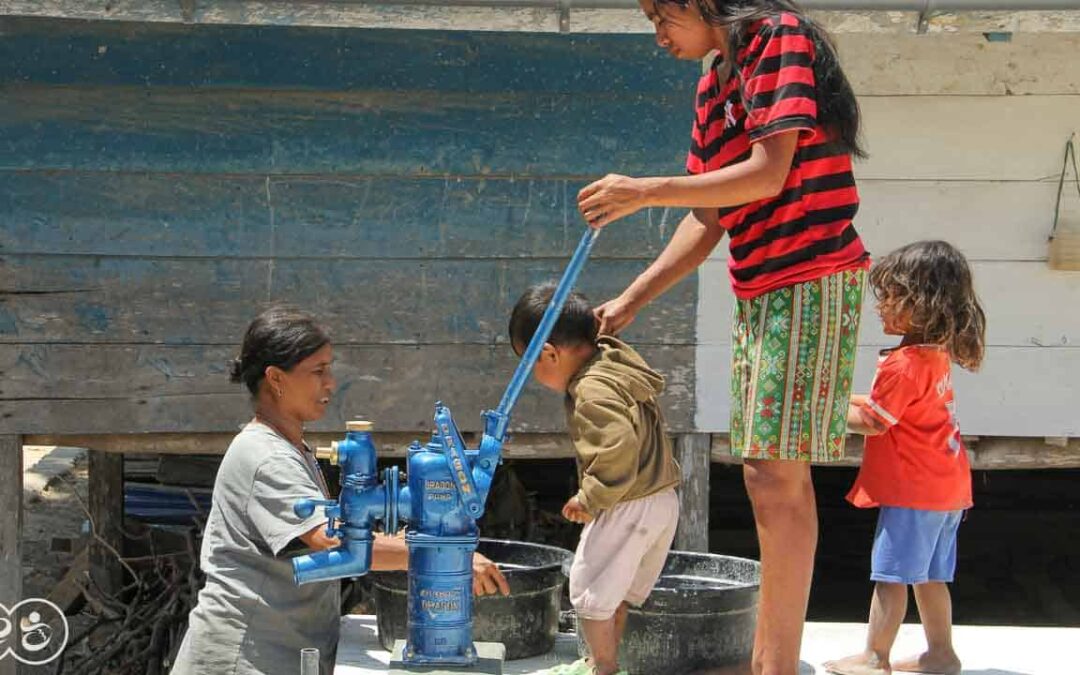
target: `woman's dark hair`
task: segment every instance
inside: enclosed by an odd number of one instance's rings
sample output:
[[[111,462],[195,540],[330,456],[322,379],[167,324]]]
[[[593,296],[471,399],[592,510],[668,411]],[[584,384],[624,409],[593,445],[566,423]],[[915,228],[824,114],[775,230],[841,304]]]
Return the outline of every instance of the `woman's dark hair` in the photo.
[[[263,312],[251,322],[245,334],[239,357],[233,360],[230,371],[231,382],[245,384],[252,395],[256,395],[268,367],[273,366],[288,371],[329,343],[329,337],[310,315],[286,307],[274,307]]]
[[[955,247],[944,241],[920,241],[902,247],[886,255],[871,270],[870,281],[875,294],[881,302],[891,304],[894,312],[910,311],[911,332],[923,342],[945,346],[954,362],[969,370],[978,370],[984,356],[986,322],[984,312],[975,293],[971,271],[965,258]]]
[[[836,147],[858,158],[867,157],[860,138],[861,115],[859,106],[852,88],[840,66],[836,48],[826,30],[808,16],[799,5],[791,0],[655,0],[657,5],[674,4],[685,7],[694,3],[704,20],[711,24],[728,27],[730,32],[729,49],[724,60],[740,80],[740,94],[743,90],[741,70],[737,66],[736,56],[747,38],[746,31],[752,23],[785,12],[795,14],[806,27],[814,46],[815,56],[812,66],[816,85],[817,121],[831,136]]]
[[[592,307],[586,297],[580,293],[573,291],[569,294],[547,342],[556,346],[564,346],[592,344],[596,341],[599,327]],[[553,281],[529,287],[517,302],[511,314],[509,325],[509,334],[512,347],[524,349],[535,334],[544,313],[550,302],[557,285]]]

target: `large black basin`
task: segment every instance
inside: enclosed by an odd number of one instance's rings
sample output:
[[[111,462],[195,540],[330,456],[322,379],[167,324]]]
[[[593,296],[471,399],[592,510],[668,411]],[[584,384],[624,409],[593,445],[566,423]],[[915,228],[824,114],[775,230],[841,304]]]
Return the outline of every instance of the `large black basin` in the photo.
[[[644,605],[630,610],[619,656],[619,664],[632,675],[681,674],[748,661],[751,656],[756,622],[761,565],[754,560],[719,555],[673,551],[669,555],[661,578]],[[584,656],[587,652],[579,630],[579,647]]]
[[[515,541],[481,539],[477,550],[498,564],[505,574],[510,587],[510,595],[505,597],[499,595],[480,597],[474,600],[474,641],[499,642],[505,644],[507,661],[546,653],[552,649],[558,629],[561,592],[573,553],[567,550],[555,547]],[[407,632],[407,574],[403,572],[373,572],[367,575],[371,578],[377,618],[378,636],[383,649],[392,650],[395,639],[405,639]]]

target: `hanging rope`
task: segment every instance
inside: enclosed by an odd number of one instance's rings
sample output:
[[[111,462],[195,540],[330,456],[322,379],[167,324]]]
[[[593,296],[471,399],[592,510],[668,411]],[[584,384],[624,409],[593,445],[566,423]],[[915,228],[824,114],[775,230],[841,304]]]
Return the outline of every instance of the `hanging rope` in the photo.
[[[1062,209],[1062,199],[1064,195],[1064,189],[1067,177],[1068,168],[1071,160],[1074,173],[1074,180],[1077,190],[1078,197],[1080,194],[1080,174],[1074,142],[1076,135],[1074,132],[1066,142],[1064,160],[1060,178],[1055,207],[1055,211],[1052,228],[1049,239],[1052,241],[1057,231]]]

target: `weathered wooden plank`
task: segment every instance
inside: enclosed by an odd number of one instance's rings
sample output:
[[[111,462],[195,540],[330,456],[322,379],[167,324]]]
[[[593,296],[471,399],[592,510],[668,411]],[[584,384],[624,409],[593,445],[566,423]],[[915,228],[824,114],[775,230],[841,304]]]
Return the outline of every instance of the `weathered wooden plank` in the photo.
[[[373,177],[360,179],[336,177],[274,178],[269,185],[274,204],[276,249],[294,255],[408,257],[530,257],[570,256],[585,225],[577,209],[577,195],[585,181],[524,177],[513,179],[475,179],[455,177],[419,179]],[[674,231],[681,213],[674,209],[651,209],[632,216],[598,238],[591,259],[614,258],[650,259],[659,253]]]
[[[0,168],[113,169],[140,171],[300,173],[353,172],[429,175],[539,174],[584,177],[617,170],[627,173],[680,172],[686,154],[688,127],[671,120],[690,119],[692,97],[689,89],[663,96],[510,93],[484,96],[455,93],[377,92],[218,91],[181,89],[10,87],[0,101]],[[866,97],[862,102],[871,159],[856,165],[860,178],[979,180],[1039,180],[1060,173],[1061,147],[1076,123],[1079,96],[971,97]]]
[[[613,90],[667,93],[676,82],[692,83],[696,69],[658,52],[650,35],[570,35],[452,32],[418,41],[413,32],[397,30],[326,30],[291,27],[194,26],[171,24],[143,24],[136,29],[129,24],[9,18],[1,20],[6,39],[0,45],[0,81],[74,84],[349,89],[432,89],[444,91],[497,92],[502,90],[595,93],[598,82]],[[1009,42],[990,43],[977,33],[925,35],[842,33],[836,37],[849,79],[859,95],[962,94],[1047,94],[1080,93],[1080,80],[1068,69],[1055,67],[1080,50],[1080,39],[1074,34],[1018,34]],[[377,59],[381,68],[367,67]]]
[[[515,301],[530,284],[559,278],[566,259],[448,260],[393,261],[379,260],[298,260],[162,259],[49,256],[2,256],[0,266],[0,343],[115,342],[185,344],[235,344],[262,305],[284,302],[302,307],[324,320],[341,343],[506,343],[506,324]],[[689,344],[693,341],[697,283],[689,278],[642,316],[628,336],[643,343]],[[616,295],[644,268],[644,262],[633,260],[593,260],[578,287],[598,302]]]
[[[174,24],[132,24],[14,18],[0,18],[0,82],[31,82],[65,85],[165,86],[466,91],[490,94],[510,90],[593,94],[598,90],[662,93],[693,85],[697,67],[671,58],[657,49],[651,35],[572,35],[448,32],[417,39],[415,32],[400,30],[331,30],[297,27],[198,26]],[[858,33],[838,33],[837,42],[848,78],[859,95],[1003,95],[1080,93],[1080,77],[1071,69],[1058,67],[1080,51],[1080,36],[1068,33],[1016,34],[1010,42],[988,42],[980,32],[923,35]],[[651,28],[636,9],[632,18]]]
[[[961,428],[965,434],[982,436],[1043,437],[1047,436],[1080,437],[1080,393],[1075,384],[1080,376],[1080,348],[1058,347],[993,347],[988,350],[982,370],[975,375],[956,367],[953,372]],[[730,353],[728,347],[700,345],[696,353],[696,404],[695,427],[700,431],[727,432],[729,424],[729,367]],[[870,388],[879,351],[878,347],[864,346],[859,348],[854,384],[855,392],[865,392]]]
[[[958,246],[970,260],[1045,261],[1047,256],[1047,238],[1052,226],[1054,201],[1057,189],[1056,181],[1030,182],[970,181],[921,181],[897,179],[893,180],[862,180],[858,185],[862,202],[855,223],[872,255],[879,256],[910,242],[925,239],[945,239]]]
[[[272,250],[270,212],[267,204],[266,177],[249,176],[182,176],[161,174],[0,172],[0,252],[8,253],[217,256],[268,256]]]
[[[707,434],[683,434],[676,437],[675,452],[682,471],[682,483],[679,491],[680,497],[680,512],[678,528],[673,546],[675,550],[709,552],[709,512],[710,508],[709,491],[711,437]]]
[[[110,169],[131,171],[418,174],[593,176],[617,169],[627,173],[682,172],[692,116],[692,88],[678,87],[672,94],[644,99],[634,94],[604,93],[595,95],[514,93],[480,96],[465,93],[391,92],[210,91],[186,88],[101,88],[9,87],[0,102],[0,169]]]
[[[972,180],[1036,180],[1059,176],[1061,169],[1061,158],[1065,141],[1075,129],[1080,109],[1080,96],[1060,96],[989,97],[915,96],[862,98],[861,104],[870,159],[856,164],[856,175],[860,178],[920,180],[927,179]]]
[[[1021,470],[1044,469],[1080,469],[1080,440],[1074,439],[1065,445],[1051,445],[1038,438],[979,437],[966,439],[970,462],[973,470]],[[741,462],[730,454],[729,437],[725,434],[712,434],[711,455],[713,463],[736,464]],[[848,438],[844,459],[828,466],[859,466],[863,452],[863,436],[853,435]]]
[[[278,257],[403,258],[546,257],[570,255],[581,224],[575,198],[582,181],[538,178],[418,178],[335,176],[272,176],[19,172],[0,172],[0,252],[50,254],[249,257],[268,256],[272,247]],[[1057,182],[865,180],[859,184],[862,203],[856,224],[872,252],[879,255],[916,239],[945,238],[957,245],[973,260],[1046,260]],[[656,209],[631,216],[605,231],[590,256],[651,259],[663,248],[684,213],[678,209]],[[994,237],[986,237],[988,224],[993,224]],[[270,223],[270,203],[273,207],[273,238]],[[722,258],[726,245],[719,246],[716,254]]]
[[[23,442],[19,435],[0,435],[0,513],[5,514],[0,520],[0,604],[9,610],[24,599],[22,587],[23,473]],[[0,675],[15,675],[17,671],[15,659],[0,659]]]
[[[199,26],[170,24],[135,24],[0,18],[0,82],[86,86],[93,85],[125,86],[408,91],[425,90],[495,94],[507,91],[588,94],[610,91],[664,94],[692,88],[700,71],[698,65],[669,58],[648,35],[569,35],[455,32],[417,34],[407,30],[332,30],[298,27]]]
[[[389,176],[267,176],[59,172],[0,172],[0,252],[11,253],[203,257],[286,257],[383,258],[470,258],[570,256],[584,225],[575,204],[582,181],[538,178],[401,178]],[[636,214],[604,232],[590,256],[594,259],[611,257],[648,259],[658,254],[674,230],[681,213],[676,210],[657,209]]]
[[[49,592],[47,599],[58,607],[66,614],[78,612],[84,602],[84,591],[87,583],[86,576],[89,570],[89,548],[84,548],[76,554],[70,566],[63,576]]]
[[[94,538],[89,545],[89,569],[91,578],[98,589],[111,596],[117,594],[123,586],[123,572],[119,558],[123,553],[123,508],[124,504],[123,479],[123,455],[90,450],[88,470],[88,506]]]
[[[22,432],[36,434],[99,434],[169,432],[227,432],[250,418],[249,400],[240,387],[228,383],[224,366],[236,347],[56,346],[0,346],[3,391],[0,395],[0,433]],[[434,401],[441,400],[452,407],[463,430],[478,431],[481,411],[496,405],[517,363],[515,355],[504,345],[413,346],[409,345],[338,346],[334,368],[339,386],[325,420],[310,427],[315,431],[340,430],[348,419],[371,419],[381,431],[415,432],[430,429]],[[693,346],[644,346],[639,351],[668,380],[663,402],[672,432],[688,430],[693,414]],[[563,432],[565,424],[561,397],[531,384],[514,412],[513,430],[524,432]]]
[[[186,6],[173,0],[112,0],[101,5],[88,4],[83,0],[51,0],[44,5],[38,0],[2,0],[0,11],[20,16],[55,17],[89,20],[117,20],[135,22],[266,25],[307,25],[327,27],[403,28],[430,30],[461,30],[559,32],[559,16],[554,7],[486,7],[468,4],[453,6],[395,4],[381,5],[364,2],[316,2],[298,3],[293,0],[232,0],[208,2],[202,0]]]
[[[976,289],[987,316],[987,343],[996,346],[1080,346],[1080,313],[1073,311],[1056,311],[1052,308],[1080,308],[1080,275],[1057,272],[1048,268],[1044,262],[978,261],[972,264]],[[726,260],[713,259],[706,262],[699,273],[699,288],[698,339],[702,344],[721,345],[730,344],[730,320],[733,297],[727,275]],[[875,311],[875,302],[872,290],[868,288],[863,305],[864,312],[861,326],[860,345],[880,347],[895,345],[896,338],[885,335]]]
[[[1047,468],[1063,469],[1068,468],[1080,468],[1080,439],[1070,439],[1066,444],[1049,444],[1039,439],[1025,439],[991,438],[984,437],[971,444],[974,451],[974,459],[973,468],[991,470],[1002,469]]]
[[[1064,33],[1056,34],[1017,34],[1008,42],[990,42],[980,33],[884,36],[866,33],[845,33],[837,36],[836,41],[845,72],[859,96],[1080,94],[1080,74],[1074,69],[1059,67],[1080,53],[1080,35]]]

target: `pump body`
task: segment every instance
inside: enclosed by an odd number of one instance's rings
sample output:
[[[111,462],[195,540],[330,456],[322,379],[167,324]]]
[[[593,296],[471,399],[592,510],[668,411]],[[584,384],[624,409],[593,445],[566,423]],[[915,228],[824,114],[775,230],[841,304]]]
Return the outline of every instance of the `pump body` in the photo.
[[[385,469],[380,483],[370,422],[349,422],[345,439],[315,453],[342,468],[341,492],[337,500],[299,500],[293,510],[305,519],[320,505],[328,516],[327,535],[341,540],[339,547],[296,557],[293,561],[295,581],[299,584],[363,575],[370,569],[374,531],[394,535],[405,522],[409,567],[409,625],[403,660],[407,666],[469,666],[478,658],[472,640],[472,558],[480,537],[476,522],[483,514],[485,502],[500,458],[511,413],[595,240],[597,231],[589,230],[583,236],[497,408],[482,414],[484,432],[478,448],[467,449],[449,408],[436,402],[432,439],[424,446],[415,441],[408,450],[407,486],[401,486],[397,466]]]

